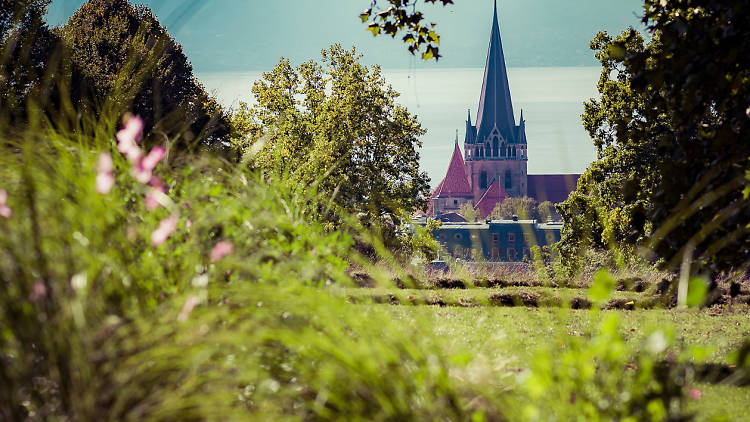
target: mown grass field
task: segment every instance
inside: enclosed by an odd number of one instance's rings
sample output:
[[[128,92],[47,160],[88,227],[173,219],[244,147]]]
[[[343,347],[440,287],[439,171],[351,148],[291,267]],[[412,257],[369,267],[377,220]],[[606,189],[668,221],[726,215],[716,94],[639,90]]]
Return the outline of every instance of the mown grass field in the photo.
[[[566,336],[590,337],[602,319],[613,312],[620,316],[622,334],[631,350],[636,351],[644,345],[649,334],[658,329],[673,332],[678,346],[685,351],[695,347],[706,348],[705,360],[695,365],[714,368],[697,377],[692,387],[700,391],[700,397],[691,400],[689,409],[697,414],[697,420],[750,420],[750,386],[727,385],[727,375],[721,371],[732,371],[731,356],[750,334],[750,307],[746,304],[723,305],[700,309],[668,309],[661,307],[654,293],[626,291],[613,292],[608,303],[593,309],[570,309],[570,304],[586,300],[588,291],[582,288],[520,287],[454,289],[402,289],[395,287],[349,288],[337,290],[335,294],[345,296],[355,306],[362,306],[371,311],[387,313],[407,326],[431,327],[422,335],[437,338],[443,347],[474,351],[475,364],[467,376],[491,388],[503,389],[524,381],[529,364],[537,352],[544,350],[563,351]],[[628,308],[612,305],[631,303]],[[623,371],[629,370],[627,362],[623,362]]]

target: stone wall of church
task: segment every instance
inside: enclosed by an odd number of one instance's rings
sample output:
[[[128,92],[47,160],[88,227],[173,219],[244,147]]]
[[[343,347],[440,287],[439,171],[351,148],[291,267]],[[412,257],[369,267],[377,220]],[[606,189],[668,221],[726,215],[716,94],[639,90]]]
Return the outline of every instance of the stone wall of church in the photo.
[[[512,197],[520,197],[527,196],[528,183],[527,180],[527,160],[477,160],[475,161],[467,161],[465,165],[467,177],[471,183],[474,196],[475,204],[481,197],[494,180],[498,180],[501,187]]]

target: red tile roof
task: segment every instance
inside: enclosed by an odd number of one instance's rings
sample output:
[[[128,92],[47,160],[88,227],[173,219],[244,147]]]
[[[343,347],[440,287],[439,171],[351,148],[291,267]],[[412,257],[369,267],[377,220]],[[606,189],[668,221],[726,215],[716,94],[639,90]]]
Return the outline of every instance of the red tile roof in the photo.
[[[549,201],[553,203],[557,203],[565,201],[570,193],[576,188],[580,174],[540,174],[536,175],[528,175],[528,196],[536,199],[538,202]]]
[[[492,212],[497,204],[502,202],[510,196],[507,193],[499,184],[497,180],[495,180],[484,193],[475,206],[478,213],[479,218],[483,219],[488,217]]]
[[[453,198],[457,197],[464,198],[472,198],[473,194],[471,186],[465,175],[464,166],[464,161],[457,142],[445,177],[432,193],[431,198]]]

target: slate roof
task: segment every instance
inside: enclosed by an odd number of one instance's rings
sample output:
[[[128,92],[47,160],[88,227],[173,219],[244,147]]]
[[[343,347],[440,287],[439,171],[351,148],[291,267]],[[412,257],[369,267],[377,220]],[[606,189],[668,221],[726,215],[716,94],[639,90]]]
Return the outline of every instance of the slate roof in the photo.
[[[457,197],[464,198],[473,198],[473,194],[471,186],[465,174],[464,165],[464,161],[457,141],[454,150],[446,176],[435,189],[431,195],[431,199],[440,198],[453,198]]]
[[[515,141],[516,129],[505,62],[497,16],[497,6],[495,1],[495,7],[488,53],[486,63],[477,117],[477,140],[487,139],[492,130],[496,126],[503,138],[509,141]]]
[[[565,201],[570,193],[576,188],[580,174],[541,174],[531,175],[527,175],[527,188],[528,196],[536,199],[538,202],[549,201],[553,203],[557,203]]]
[[[480,218],[483,219],[489,216],[495,208],[496,204],[509,197],[507,193],[499,184],[497,180],[494,180],[479,200],[475,206]]]

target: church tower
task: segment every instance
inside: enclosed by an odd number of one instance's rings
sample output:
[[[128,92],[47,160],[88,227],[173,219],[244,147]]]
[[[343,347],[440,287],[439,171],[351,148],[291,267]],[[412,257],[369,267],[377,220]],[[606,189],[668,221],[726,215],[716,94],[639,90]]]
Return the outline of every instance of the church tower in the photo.
[[[497,190],[493,184],[498,183],[501,197],[503,192],[512,197],[527,196],[528,183],[527,168],[527,144],[522,111],[520,121],[516,126],[513,110],[504,55],[500,35],[496,1],[483,81],[476,121],[476,125],[472,125],[470,111],[466,123],[466,132],[464,144],[465,173],[471,184],[474,204],[478,204],[490,187]]]

